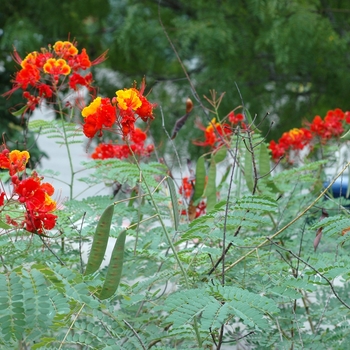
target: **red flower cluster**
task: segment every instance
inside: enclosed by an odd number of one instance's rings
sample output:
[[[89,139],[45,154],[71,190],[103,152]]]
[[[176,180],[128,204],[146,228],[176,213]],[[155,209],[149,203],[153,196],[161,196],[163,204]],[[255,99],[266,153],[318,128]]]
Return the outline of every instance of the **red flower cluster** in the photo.
[[[56,203],[51,197],[55,191],[51,184],[42,182],[43,177],[39,177],[35,171],[28,177],[20,179],[20,173],[25,170],[25,167],[30,157],[29,152],[15,150],[10,152],[6,147],[0,154],[0,168],[9,170],[13,187],[13,193],[7,200],[8,204],[16,202],[24,206],[25,212],[24,217],[18,218],[13,218],[6,214],[6,221],[8,224],[23,228],[32,233],[41,234],[46,230],[53,229],[56,223],[57,216],[51,213],[56,209]],[[5,207],[5,192],[0,192],[0,206]],[[0,208],[1,213],[4,208]]]
[[[245,123],[244,122],[245,117],[244,116],[242,113],[235,114],[234,111],[231,111],[228,115],[228,120],[234,125],[240,125],[242,129],[246,129],[247,127]]]
[[[338,108],[337,109],[328,111],[324,119],[319,116],[316,116],[311,123],[305,123],[306,128],[296,128],[284,133],[277,143],[273,139],[270,143],[269,147],[272,153],[272,158],[276,160],[280,159],[283,156],[288,155],[289,150],[301,150],[308,146],[312,149],[313,141],[324,143],[328,140],[334,137],[337,138],[344,132],[344,123],[350,124],[350,112],[344,112]]]
[[[179,188],[179,192],[184,198],[188,199],[192,197],[194,188],[194,180],[189,180],[189,178],[187,177],[183,177],[182,181],[182,185]]]
[[[198,125],[198,127],[204,131],[205,139],[205,141],[196,141],[192,142],[196,145],[201,146],[209,146],[214,149],[215,149],[221,146],[226,138],[230,137],[232,133],[232,128],[229,124],[225,123],[226,124],[221,124],[218,122],[216,122],[216,118],[213,118],[208,126],[205,129],[202,125]]]
[[[278,159],[286,154],[287,150],[302,150],[306,145],[310,144],[311,140],[312,140],[312,136],[311,132],[307,129],[303,128],[297,129],[299,128],[294,128],[288,132],[283,133],[281,138],[279,139],[278,143],[272,140],[269,147],[272,152],[272,156],[274,159]]]
[[[133,133],[135,129],[135,123],[138,118],[140,118],[145,122],[154,119],[153,110],[155,104],[149,102],[143,94],[145,89],[145,80],[143,80],[139,91],[135,86],[129,89],[120,90],[116,91],[117,98],[116,96],[111,101],[107,98],[98,97],[91,102],[91,104],[83,109],[82,115],[85,119],[85,123],[83,126],[83,131],[86,136],[90,138],[94,137],[97,132],[99,132],[98,136],[102,136],[102,129],[107,128],[111,128],[115,122],[115,124],[119,132],[124,138]]]
[[[193,195],[194,191],[194,179],[190,179],[187,177],[183,177],[182,181],[182,185],[179,188],[179,193],[184,197],[182,198],[188,199],[190,200],[187,211],[183,210],[180,215],[188,215],[189,219],[191,220],[205,214],[206,212],[206,202],[202,200],[198,205],[194,206],[192,201],[191,199]]]
[[[102,131],[103,127],[111,128],[116,120],[116,107],[112,105],[109,98],[105,98],[97,97],[90,105],[86,107],[82,110],[82,114],[85,119],[85,123],[83,126],[83,131],[86,136],[91,138],[94,137],[97,132],[99,132],[98,136],[102,136]]]
[[[147,136],[140,128],[136,128],[129,134],[130,140],[130,149],[127,144],[119,145],[121,144],[103,143],[99,144],[92,155],[92,159],[106,159],[113,158],[124,159],[129,157],[133,153],[139,156],[149,156],[153,151],[155,147],[151,144],[146,146],[146,148],[144,144]]]
[[[57,91],[67,87],[62,83],[67,75],[70,89],[78,90],[79,86],[84,86],[90,90],[95,90],[91,85],[93,81],[91,72],[83,76],[81,72],[92,66],[100,63],[105,60],[106,52],[95,60],[91,62],[84,48],[80,54],[76,46],[76,42],[62,41],[58,41],[53,46],[49,45],[47,49],[43,48],[40,53],[36,51],[29,53],[23,60],[15,50],[13,57],[15,61],[19,64],[21,68],[15,75],[13,81],[13,88],[3,96],[9,95],[19,89],[23,89],[23,97],[28,100],[24,112],[29,110],[33,111],[43,100],[51,98]]]
[[[204,131],[205,141],[194,141],[193,143],[200,146],[208,146],[214,149],[218,148],[223,144],[225,139],[229,139],[232,133],[234,128],[238,125],[243,129],[247,129],[247,126],[244,121],[246,119],[242,113],[235,114],[233,110],[227,115],[228,121],[229,119],[230,124],[226,123],[222,124],[216,121],[214,117],[206,128],[199,124],[198,125],[199,128]]]
[[[320,116],[315,116],[312,122],[309,126],[311,131],[314,135],[319,137],[323,142],[333,137],[339,137],[344,131],[344,122],[350,124],[350,111],[344,113],[341,109],[337,108],[338,109],[328,111],[323,121]]]

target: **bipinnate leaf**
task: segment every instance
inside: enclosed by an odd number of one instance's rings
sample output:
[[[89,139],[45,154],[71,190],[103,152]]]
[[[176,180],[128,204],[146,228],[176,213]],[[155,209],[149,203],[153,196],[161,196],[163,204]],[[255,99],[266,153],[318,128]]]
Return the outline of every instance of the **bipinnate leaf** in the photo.
[[[106,278],[101,292],[99,296],[100,300],[106,299],[112,296],[118,288],[121,277],[123,265],[124,255],[124,251],[126,236],[126,229],[120,233],[117,239],[113,250],[109,266],[108,267]]]
[[[85,272],[85,275],[92,274],[98,270],[103,260],[105,253],[108,241],[112,219],[114,211],[114,204],[110,204],[105,210],[101,216],[98,223],[96,228],[90,253],[88,261]]]
[[[179,229],[178,228],[179,222],[179,215],[178,200],[176,192],[174,183],[172,178],[168,177],[167,180],[168,185],[171,199],[172,203],[173,213],[175,230]]]

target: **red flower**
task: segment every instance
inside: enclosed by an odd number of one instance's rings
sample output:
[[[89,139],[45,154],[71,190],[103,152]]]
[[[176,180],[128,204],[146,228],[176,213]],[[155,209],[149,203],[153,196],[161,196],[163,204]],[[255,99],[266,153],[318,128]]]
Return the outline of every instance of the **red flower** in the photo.
[[[228,115],[228,117],[229,121],[233,124],[238,124],[244,120],[244,115],[240,113],[236,114],[234,114],[234,111],[231,111]]]
[[[191,198],[193,193],[194,187],[194,181],[192,180],[190,181],[188,177],[184,177],[182,180],[182,184],[179,189],[179,193],[185,198]]]
[[[68,62],[71,68],[75,71],[80,70],[78,69],[86,70],[86,69],[91,67],[92,64],[87,53],[86,54],[86,49],[82,49],[82,52],[79,54],[73,57],[72,59],[68,60]]]
[[[209,146],[213,148],[219,147],[223,142],[223,138],[226,137],[230,136],[232,134],[232,130],[228,124],[223,124],[223,125],[217,122],[216,123],[216,118],[213,118],[210,124],[205,128],[200,125],[198,126],[205,131],[205,140],[204,142],[198,141],[194,141],[193,143],[200,146]]]
[[[25,151],[14,150],[10,152],[8,149],[4,149],[0,154],[0,168],[7,169],[9,169],[9,173],[11,177],[12,176],[19,172],[24,171],[27,163],[30,157],[29,152]]]
[[[134,125],[136,121],[136,118],[133,111],[129,108],[125,110],[121,109],[119,112],[119,116],[121,117],[120,122],[120,123],[122,130],[123,135],[126,136],[134,130]]]
[[[16,73],[14,83],[14,88],[19,89],[17,88],[21,88],[25,91],[28,87],[28,85],[35,86],[36,84],[40,79],[40,72],[35,66],[31,65],[26,65],[26,66]]]
[[[150,103],[147,99],[147,98],[140,94],[139,93],[139,97],[142,103],[140,107],[135,110],[135,111],[141,118],[144,122],[147,122],[148,119],[154,119],[153,113],[153,109],[155,106],[155,104]]]
[[[28,100],[27,103],[27,109],[33,111],[40,102],[40,97],[38,97],[31,95],[28,91],[24,91],[23,93],[23,97],[24,97]]]
[[[315,116],[315,117],[310,125],[310,129],[313,134],[319,137],[324,140],[327,140],[333,137],[339,137],[344,131],[343,125],[343,121],[346,115],[341,109],[336,109],[328,111],[326,116],[323,121],[320,116]]]
[[[113,126],[113,125],[116,120],[116,107],[112,105],[109,99],[105,98],[97,97],[90,105],[84,108],[82,112],[83,117],[85,117],[85,123],[83,126],[83,131],[86,136],[90,138],[94,137],[98,130],[100,131],[99,136],[103,135],[102,134],[102,129],[105,127],[109,128]]]
[[[51,86],[41,83],[43,84],[38,84],[37,88],[38,88],[39,95],[40,97],[51,98],[53,94],[53,90],[52,90]]]
[[[55,53],[60,57],[61,57],[66,60],[78,54],[78,50],[75,46],[74,43],[72,43],[68,41],[57,41],[53,46]]]
[[[68,65],[66,60],[62,59],[49,58],[46,62],[43,67],[44,72],[53,75],[53,76],[56,81],[59,79],[59,75],[66,75],[70,74],[71,70],[70,66]]]
[[[25,219],[23,223],[24,228],[29,232],[41,234],[43,233],[44,229],[49,230],[53,229],[55,227],[57,216],[51,213],[43,212],[35,212],[27,211],[25,215]]]
[[[0,195],[0,206],[3,206],[4,204],[5,192],[1,192]]]
[[[94,159],[104,159],[115,158],[115,147],[114,145],[110,143],[106,144],[105,143],[101,143],[96,147],[94,153],[90,156]]]
[[[346,123],[348,123],[349,125],[350,121],[350,112],[348,111],[346,112],[345,112],[344,116]]]
[[[128,158],[132,154],[130,150],[128,145],[124,144],[122,145],[116,144],[114,145],[110,143],[106,144],[102,144],[98,145],[95,150],[91,157],[94,159],[105,159],[112,158],[123,159]],[[154,145],[148,145],[145,149],[144,142],[147,136],[141,129],[135,128],[130,135],[130,140],[131,142],[130,147],[133,153],[140,156],[148,156],[152,153],[154,149]]]
[[[77,86],[78,85],[84,86],[90,89],[90,87],[93,81],[91,72],[89,73],[85,76],[84,77],[79,74],[75,72],[70,76],[69,81],[69,85],[71,89],[76,90],[78,89]]]
[[[131,140],[136,144],[143,144],[147,137],[146,133],[144,133],[141,129],[137,128],[135,128],[131,134]]]
[[[276,160],[280,159],[280,157],[284,156],[289,149],[294,150],[301,150],[311,142],[312,138],[312,134],[308,129],[304,128],[295,128],[291,130],[282,134],[282,135],[277,144],[273,139],[270,143],[269,147],[272,153],[272,158]]]
[[[272,153],[272,158],[276,160],[280,159],[281,157],[285,155],[286,151],[286,150],[285,146],[281,145],[273,140],[270,143],[269,147]]]

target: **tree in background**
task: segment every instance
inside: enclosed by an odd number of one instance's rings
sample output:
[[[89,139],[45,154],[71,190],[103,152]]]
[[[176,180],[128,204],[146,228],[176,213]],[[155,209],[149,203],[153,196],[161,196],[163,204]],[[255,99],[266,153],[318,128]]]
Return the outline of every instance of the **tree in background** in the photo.
[[[0,75],[0,92],[8,90],[8,76],[13,72],[13,64],[8,62],[13,43],[23,57],[24,44],[26,49],[70,36],[75,38],[92,53],[109,48],[108,70],[101,71],[97,78],[106,93],[126,85],[131,85],[134,79],[146,76],[148,89],[152,88],[152,95],[162,105],[166,128],[170,131],[178,118],[184,114],[186,98],[193,93],[178,59],[167,38],[165,31],[176,49],[200,97],[209,94],[209,89],[216,89],[219,94],[226,91],[227,95],[221,106],[221,114],[225,115],[243,102],[247,108],[261,120],[267,112],[277,122],[268,137],[275,138],[283,131],[290,129],[303,119],[310,119],[317,114],[324,115],[327,110],[337,107],[345,110],[350,109],[347,88],[350,84],[348,47],[349,43],[349,7],[347,1],[308,0],[280,1],[261,1],[251,0],[229,1],[141,0],[122,0],[71,2],[63,0],[58,3],[26,1],[22,3],[8,3],[3,6],[0,21],[2,30],[0,58],[4,67]],[[191,139],[197,135],[193,128],[195,115],[200,117],[205,124],[208,117],[195,100],[195,108],[191,120],[183,131],[189,137],[187,147],[191,147]],[[152,133],[159,143],[162,137],[161,118],[155,118],[159,121]],[[6,101],[1,100],[2,111],[7,110]],[[261,126],[266,133],[269,127],[269,122]]]

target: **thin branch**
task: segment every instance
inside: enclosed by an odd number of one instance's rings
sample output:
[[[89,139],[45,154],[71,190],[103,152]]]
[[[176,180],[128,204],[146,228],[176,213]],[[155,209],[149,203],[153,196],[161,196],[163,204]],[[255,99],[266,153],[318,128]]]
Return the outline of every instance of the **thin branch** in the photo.
[[[134,334],[139,341],[143,349],[146,350],[146,347],[141,339],[133,327],[124,319],[123,320],[123,321],[130,329]]]
[[[268,238],[267,238],[255,248],[248,252],[248,253],[241,257],[232,264],[228,266],[225,270],[225,272],[226,272],[231,269],[235,266],[253,253],[258,249],[262,247],[268,243],[283,232],[297,221],[316,204],[328,191],[335,182],[339,176],[341,176],[344,172],[350,165],[350,160],[344,167],[329,184],[312,203],[304,209],[301,213],[282,228]]]
[[[269,237],[266,237],[266,239],[280,249],[286,251],[304,264],[310,268],[316,273],[324,279],[329,285],[334,295],[340,302],[342,304],[348,309],[350,310],[350,306],[341,299],[338,294],[335,290],[331,281],[323,274],[318,270],[311,265],[306,261],[290,250],[284,248],[279,245],[271,240]]]
[[[72,329],[79,316],[86,304],[84,302],[78,312],[74,318],[65,335],[61,342],[59,347],[58,350],[60,350],[62,348],[63,344],[65,341],[68,335]]]

